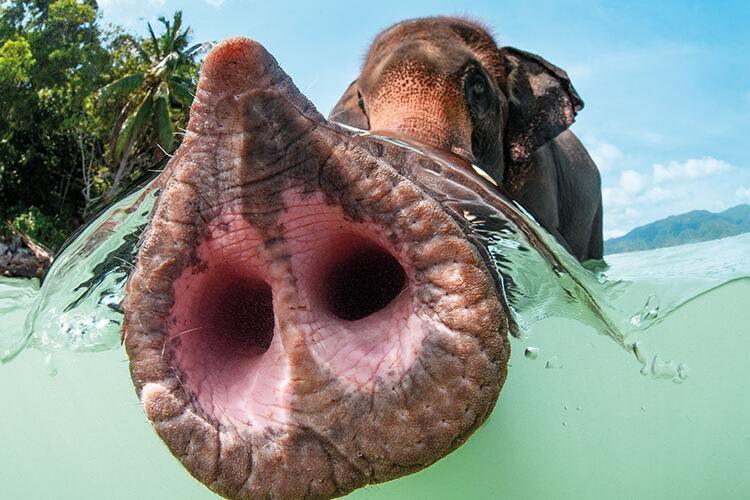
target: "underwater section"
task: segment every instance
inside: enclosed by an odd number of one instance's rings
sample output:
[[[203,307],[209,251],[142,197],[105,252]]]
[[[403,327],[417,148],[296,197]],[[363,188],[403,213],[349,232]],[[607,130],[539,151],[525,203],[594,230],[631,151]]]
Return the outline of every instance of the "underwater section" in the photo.
[[[0,276],[0,316],[4,328],[0,334],[0,361],[6,361],[11,359],[25,346],[28,336],[25,329],[25,324],[29,311],[34,305],[39,293],[39,281],[35,279],[11,278]]]
[[[690,376],[682,385],[638,374],[635,359],[607,337],[574,320],[552,316],[535,323],[527,339],[513,338],[508,378],[492,416],[462,447],[420,473],[351,493],[350,499],[489,499],[502,498],[590,500],[744,498],[750,489],[750,477],[746,472],[749,456],[750,370],[746,355],[750,350],[750,279],[745,278],[717,287],[693,299],[641,333],[653,352],[664,352],[690,365]],[[0,393],[3,397],[0,464],[4,498],[53,498],[61,500],[88,498],[104,491],[110,499],[157,498],[164,500],[220,498],[192,478],[156,437],[131,386],[126,355],[121,349],[95,353],[56,352],[57,377],[50,377],[41,369],[46,353],[27,348],[12,362],[0,367]],[[750,234],[696,245],[643,252],[630,263],[646,269],[653,254],[668,262],[670,255],[693,254],[693,265],[741,250],[750,255]],[[671,292],[678,296],[684,284],[675,278]],[[667,281],[660,290],[669,293]],[[619,272],[615,262],[609,272]]]

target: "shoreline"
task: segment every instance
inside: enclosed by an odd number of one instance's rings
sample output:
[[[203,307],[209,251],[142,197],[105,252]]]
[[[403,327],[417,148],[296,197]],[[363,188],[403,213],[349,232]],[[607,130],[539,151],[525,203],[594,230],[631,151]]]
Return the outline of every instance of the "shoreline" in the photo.
[[[0,275],[8,277],[30,278],[38,278],[41,282],[49,269],[54,258],[54,253],[49,249],[35,242],[27,236],[8,224],[11,235],[6,237],[0,236]]]

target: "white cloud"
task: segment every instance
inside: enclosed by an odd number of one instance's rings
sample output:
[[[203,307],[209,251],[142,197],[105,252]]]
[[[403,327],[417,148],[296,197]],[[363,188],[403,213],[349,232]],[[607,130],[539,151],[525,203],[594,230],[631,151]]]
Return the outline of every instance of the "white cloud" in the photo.
[[[663,137],[659,133],[652,131],[644,129],[638,129],[636,130],[631,130],[628,134],[631,138],[639,142],[644,143],[651,145],[658,145],[663,141]]]
[[[98,6],[101,10],[108,9],[115,6],[119,6],[133,4],[135,0],[98,0],[97,3]]]
[[[604,172],[612,170],[618,161],[622,159],[624,155],[622,151],[615,146],[606,142],[599,142],[592,148],[588,149],[588,151],[600,171]]]
[[[165,4],[166,0],[148,0],[148,3],[153,6],[156,7],[163,7]]]
[[[653,169],[653,174],[654,182],[658,183],[667,180],[686,178],[693,179],[727,171],[731,169],[731,165],[721,160],[718,160],[712,157],[706,157],[702,159],[689,159],[683,163],[672,161],[666,166],[659,164],[654,164]]]
[[[605,210],[613,208],[620,207],[627,205],[629,201],[621,190],[617,188],[604,188],[602,192],[603,203]]]
[[[651,189],[646,192],[645,197],[648,201],[657,202],[664,201],[674,198],[674,193],[670,190],[661,188],[657,186]]]
[[[647,183],[646,176],[633,170],[626,170],[621,173],[619,183],[616,187],[602,189],[603,203],[606,209],[611,209],[626,208],[626,210],[633,210],[629,207],[635,202],[634,198],[643,191]]]
[[[588,78],[594,74],[594,69],[592,64],[583,62],[574,62],[564,66],[571,80],[577,84],[581,81]]]
[[[624,235],[627,232],[620,230],[618,230],[614,229],[616,230],[605,230],[603,231],[603,235],[605,240],[607,239],[616,238]]]
[[[646,180],[644,175],[632,170],[626,170],[622,172],[620,180],[620,187],[624,192],[625,194],[630,196],[635,195],[641,192],[645,186]]]
[[[663,217],[696,209],[723,210],[734,204],[750,200],[750,189],[747,182],[750,178],[750,170],[737,168],[726,162],[712,157],[689,159],[683,162],[671,161],[666,164],[653,164],[651,170],[626,169],[617,176],[616,171],[602,176],[604,183],[602,192],[604,209],[605,232],[610,238],[624,233],[633,228]],[[732,197],[729,193],[734,193],[737,197]],[[624,153],[625,159],[629,156]]]
[[[205,0],[207,4],[212,6],[217,7],[221,6],[223,4],[224,0]]]

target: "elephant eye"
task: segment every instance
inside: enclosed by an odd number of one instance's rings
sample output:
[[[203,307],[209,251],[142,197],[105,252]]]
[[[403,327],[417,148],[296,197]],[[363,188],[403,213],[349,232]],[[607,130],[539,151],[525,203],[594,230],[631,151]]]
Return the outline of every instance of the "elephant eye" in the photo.
[[[367,112],[365,106],[364,99],[360,91],[359,90],[357,91],[358,97],[358,105],[361,111],[367,116]]]
[[[470,68],[466,76],[464,84],[467,102],[471,110],[478,116],[484,115],[489,109],[491,99],[489,85],[485,76],[480,71],[475,68]]]

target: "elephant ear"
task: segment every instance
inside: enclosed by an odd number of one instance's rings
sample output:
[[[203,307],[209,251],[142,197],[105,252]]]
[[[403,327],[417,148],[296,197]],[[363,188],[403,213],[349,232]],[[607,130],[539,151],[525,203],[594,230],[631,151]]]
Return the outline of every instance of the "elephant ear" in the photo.
[[[370,126],[368,117],[366,115],[360,102],[360,95],[358,89],[358,80],[354,80],[349,86],[330,113],[328,119],[332,121],[338,122],[365,130],[369,130]]]
[[[583,108],[583,102],[573,87],[566,72],[538,56],[512,47],[503,47],[500,52],[505,78],[500,80],[502,86],[505,81],[505,90],[508,97],[508,114],[504,136],[504,147],[511,161],[516,163],[525,161],[533,151],[550,141],[570,126],[574,121],[576,113]]]

